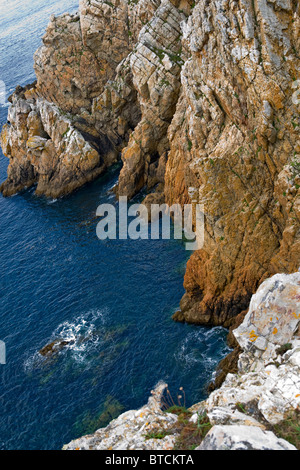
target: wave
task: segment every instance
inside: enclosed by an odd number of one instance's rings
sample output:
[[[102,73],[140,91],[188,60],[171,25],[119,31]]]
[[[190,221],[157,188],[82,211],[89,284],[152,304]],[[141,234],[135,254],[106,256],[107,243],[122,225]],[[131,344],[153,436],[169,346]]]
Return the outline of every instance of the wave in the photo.
[[[106,331],[105,324],[108,313],[108,309],[95,309],[79,316],[73,320],[65,321],[57,326],[44,346],[39,351],[35,351],[24,363],[24,369],[28,372],[39,368],[62,355],[70,354],[73,360],[80,363],[84,362],[88,354],[98,350],[100,346],[106,342]]]
[[[51,199],[47,200],[47,205],[51,205],[57,202],[58,201],[57,197],[56,199]]]

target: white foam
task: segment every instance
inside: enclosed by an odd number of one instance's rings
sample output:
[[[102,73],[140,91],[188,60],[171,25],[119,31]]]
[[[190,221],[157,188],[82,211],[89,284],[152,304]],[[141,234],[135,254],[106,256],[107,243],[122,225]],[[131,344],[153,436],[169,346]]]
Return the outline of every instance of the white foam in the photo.
[[[104,339],[106,330],[104,326],[106,322],[106,318],[108,313],[108,309],[95,309],[79,316],[73,320],[63,322],[55,329],[50,338],[45,344],[50,344],[56,340],[60,340],[66,343],[62,349],[58,352],[59,356],[68,352],[72,354],[72,358],[77,362],[84,362],[87,353],[96,348],[104,342]],[[36,350],[30,357],[25,360],[24,365],[25,372],[31,371],[42,366],[49,360],[49,356],[44,357]]]

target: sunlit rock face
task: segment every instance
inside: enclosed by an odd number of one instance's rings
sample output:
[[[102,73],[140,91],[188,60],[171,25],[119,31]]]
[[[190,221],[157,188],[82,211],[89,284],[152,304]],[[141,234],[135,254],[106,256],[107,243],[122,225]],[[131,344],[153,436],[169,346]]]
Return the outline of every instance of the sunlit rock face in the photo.
[[[189,56],[183,67],[181,75],[181,91],[176,112],[168,131],[170,145],[165,180],[165,195],[168,202],[187,202],[189,186],[199,188],[198,202],[204,204],[206,217],[204,248],[193,254],[188,264],[185,279],[186,294],[177,318],[191,322],[213,324],[230,324],[231,317],[248,306],[251,295],[265,278],[277,272],[292,272],[298,269],[300,262],[299,221],[299,106],[293,98],[294,91],[293,84],[299,73],[299,5],[291,2],[243,1],[198,1],[183,28],[183,44],[189,51]]]
[[[27,89],[18,89],[13,96],[8,118],[1,135],[2,152],[10,159],[7,179],[1,186],[2,193],[7,196],[35,184],[37,193],[53,198],[68,194],[97,177],[120,158],[123,162],[118,189],[119,195],[132,197],[142,190],[148,193],[147,202],[191,203],[189,188],[194,188],[194,196],[205,208],[205,239],[203,248],[192,255],[188,263],[184,282],[186,293],[175,319],[188,322],[230,326],[234,317],[249,306],[251,296],[265,279],[278,272],[291,273],[300,267],[299,197],[300,175],[299,100],[294,98],[299,76],[299,3],[287,1],[241,1],[141,0],[137,1],[117,0],[110,2],[81,0],[78,14],[52,17],[40,47],[34,56],[37,83]]]

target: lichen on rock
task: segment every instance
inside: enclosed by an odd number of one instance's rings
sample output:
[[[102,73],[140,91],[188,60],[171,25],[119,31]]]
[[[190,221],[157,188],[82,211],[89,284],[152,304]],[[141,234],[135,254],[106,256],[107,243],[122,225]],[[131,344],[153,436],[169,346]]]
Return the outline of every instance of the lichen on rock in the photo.
[[[192,323],[231,326],[236,315],[248,308],[251,296],[265,279],[278,272],[291,273],[300,266],[299,165],[299,104],[292,98],[299,71],[299,5],[294,2],[241,1],[175,0],[115,0],[111,2],[80,0],[79,13],[72,15],[52,16],[41,46],[35,55],[36,84],[29,89],[15,91],[7,123],[2,130],[1,143],[4,153],[10,160],[7,179],[0,188],[6,197],[32,185],[37,185],[37,193],[52,197],[68,194],[95,178],[121,157],[123,165],[118,183],[118,194],[131,198],[142,190],[148,193],[146,203],[191,203],[189,189],[193,187],[198,201],[205,209],[205,235],[203,248],[193,253],[188,263],[184,283],[186,294],[174,319]],[[58,121],[60,130],[59,140],[54,128]]]
[[[272,2],[228,1],[198,1],[183,28],[183,41],[191,55],[184,65],[181,74],[181,93],[176,112],[168,131],[170,144],[165,181],[165,195],[168,203],[187,202],[189,186],[197,187],[199,193],[198,200],[205,206],[205,242],[203,248],[192,255],[187,267],[185,279],[186,296],[177,319],[197,323],[230,325],[232,317],[248,307],[251,296],[263,280],[277,272],[292,272],[298,269],[300,262],[299,217],[299,175],[292,177],[291,166],[299,145],[299,107],[292,101],[293,83],[299,71],[299,5],[290,3],[284,7]]]
[[[299,306],[300,286],[300,272],[289,275],[276,275],[264,282],[252,298],[249,311],[241,325],[233,331],[241,350],[236,373],[229,373],[221,387],[209,394],[206,400],[189,407],[190,421],[197,424],[204,415],[209,419],[210,429],[202,441],[199,439],[197,450],[296,450],[296,447],[278,434],[279,427],[294,414],[298,417],[295,426],[299,426],[300,388],[300,339],[298,335],[298,328],[300,324]],[[176,425],[179,416],[162,411],[162,395],[167,384],[159,383],[147,405],[137,411],[128,411],[112,422],[106,428],[100,429],[93,435],[80,438],[65,446],[64,450],[83,449],[106,449],[121,450],[146,449],[151,450],[174,449],[179,438]],[[269,345],[263,352],[257,336],[255,341],[252,330],[257,332],[271,321],[272,329],[282,330],[274,340],[269,327],[265,329]],[[154,430],[160,436],[164,430],[165,436],[161,438],[146,439],[150,431],[155,435]],[[270,320],[271,314],[276,316]]]

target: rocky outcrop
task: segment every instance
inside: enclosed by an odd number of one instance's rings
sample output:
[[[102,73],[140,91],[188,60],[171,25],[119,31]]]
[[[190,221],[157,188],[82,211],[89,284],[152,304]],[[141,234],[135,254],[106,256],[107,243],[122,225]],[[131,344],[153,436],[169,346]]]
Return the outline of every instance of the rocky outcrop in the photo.
[[[185,202],[188,198],[187,190],[190,185],[199,189],[198,201],[204,204],[206,218],[204,247],[192,255],[187,267],[185,279],[186,294],[177,318],[196,323],[230,325],[232,317],[248,307],[250,297],[265,278],[277,272],[292,272],[300,266],[299,215],[299,172],[294,171],[295,161],[299,161],[299,107],[293,103],[293,83],[299,72],[299,4],[291,2],[243,1],[203,1],[198,2],[183,29],[183,41],[191,55],[183,67],[181,77],[182,89],[175,116],[169,129],[170,152],[167,165],[165,194],[167,202]]]
[[[296,416],[295,426],[299,426],[300,388],[300,338],[299,334],[300,316],[300,271],[291,275],[277,274],[263,283],[251,300],[249,311],[241,325],[233,333],[241,351],[238,360],[238,367],[235,374],[230,373],[221,387],[211,393],[205,401],[193,405],[189,410],[191,415],[190,422],[197,424],[204,415],[208,418],[211,428],[196,450],[296,450],[295,446],[280,436],[280,428],[284,422]],[[157,387],[146,406],[137,411],[129,411],[110,423],[108,427],[98,430],[94,435],[81,438],[65,446],[65,450],[82,449],[111,449],[115,450],[152,449],[173,449],[178,439],[176,424],[178,416],[162,411],[163,393],[167,385],[161,382]]]
[[[272,424],[276,424],[286,418],[291,411],[297,409],[300,403],[300,380],[299,369],[300,337],[296,334],[300,323],[300,306],[299,302],[300,288],[300,272],[290,275],[277,274],[263,283],[251,300],[249,311],[243,322],[233,333],[242,351],[238,360],[238,374],[228,374],[224,383],[220,389],[213,392],[207,400],[207,409],[211,410],[217,407],[233,407],[238,403],[242,403],[247,409],[247,404],[255,404],[257,411],[261,413],[266,421]]]
[[[95,434],[78,439],[65,446],[63,450],[155,450],[159,449],[164,450],[169,450],[173,448],[175,440],[175,436],[166,436],[161,439],[145,438],[148,435],[154,434],[159,431],[166,430],[177,421],[177,416],[170,413],[163,413],[161,407],[161,402],[162,396],[167,385],[162,382],[157,385],[148,401],[147,405],[138,410],[125,412],[116,419],[111,422],[106,428],[99,429]]]
[[[8,177],[1,187],[2,193],[7,196],[35,184],[37,192],[53,198],[68,194],[99,175],[120,157],[123,163],[118,186],[119,195],[133,197],[142,189],[148,192],[146,203],[191,203],[190,187],[196,200],[205,206],[205,234],[203,248],[193,253],[188,263],[184,283],[186,293],[174,319],[193,323],[232,326],[237,315],[248,308],[251,296],[265,279],[278,272],[292,273],[300,266],[300,173],[299,104],[293,98],[295,81],[299,74],[299,4],[291,1],[209,0],[140,0],[135,2],[124,0],[80,0],[79,14],[52,17],[41,46],[35,54],[36,84],[29,90],[17,90],[13,97],[8,119],[0,137],[4,154],[9,157]]]
[[[140,109],[137,99],[137,93],[132,83],[132,74],[126,59],[132,47],[129,32],[129,15],[127,2],[92,2],[81,0],[79,14],[73,15],[66,14],[59,17],[52,16],[41,46],[35,54],[34,65],[37,81],[29,90],[19,87],[10,99],[12,103],[8,117],[8,122],[1,133],[1,143],[3,152],[10,160],[7,179],[1,186],[2,194],[8,196],[35,184],[37,194],[56,198],[70,193],[97,177],[108,167],[117,161],[121,150],[128,140],[130,132],[140,120]],[[45,150],[34,143],[34,153],[28,139],[31,135],[48,140]]]
[[[8,171],[8,178],[1,186],[1,190],[6,197],[22,189],[37,184],[36,191],[38,195],[43,194],[50,197],[58,197],[73,191],[102,173],[108,162],[101,161],[101,157],[94,147],[90,144],[74,126],[72,119],[63,113],[56,105],[38,97],[35,92],[35,88],[17,90],[11,98],[12,103],[9,109],[8,122],[4,127],[1,134],[1,142],[4,153],[11,155]]]
[[[222,426],[216,425],[209,433],[201,445],[195,450],[275,450],[297,450],[293,445],[289,444],[286,440],[278,438],[272,432],[249,426],[241,425]]]

